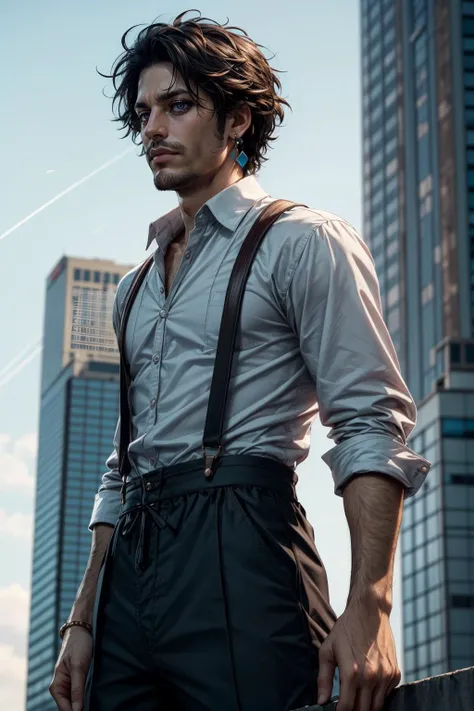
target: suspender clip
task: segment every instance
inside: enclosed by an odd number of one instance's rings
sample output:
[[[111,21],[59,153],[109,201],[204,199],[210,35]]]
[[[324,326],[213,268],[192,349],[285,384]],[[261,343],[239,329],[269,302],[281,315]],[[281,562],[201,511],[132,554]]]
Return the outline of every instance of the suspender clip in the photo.
[[[122,507],[125,503],[126,497],[126,476],[125,476],[122,481],[122,485],[120,491],[120,497]]]
[[[214,449],[215,454],[209,454],[207,451],[205,445],[202,446],[203,451],[205,463],[204,473],[207,479],[213,477],[215,465],[220,455],[222,448],[220,444],[216,450]]]

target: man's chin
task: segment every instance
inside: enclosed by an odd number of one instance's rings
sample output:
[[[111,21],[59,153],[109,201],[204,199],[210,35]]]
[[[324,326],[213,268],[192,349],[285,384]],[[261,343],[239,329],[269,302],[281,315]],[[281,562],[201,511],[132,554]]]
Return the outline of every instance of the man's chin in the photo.
[[[166,191],[170,190],[177,191],[189,187],[194,181],[196,177],[195,175],[189,172],[177,172],[164,169],[157,172],[154,176],[154,184],[157,190],[162,191]]]

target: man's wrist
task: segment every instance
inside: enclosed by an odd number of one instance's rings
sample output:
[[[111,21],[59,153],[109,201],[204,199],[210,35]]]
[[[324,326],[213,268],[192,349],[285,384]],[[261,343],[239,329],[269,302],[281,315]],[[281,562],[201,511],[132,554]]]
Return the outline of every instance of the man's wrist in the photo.
[[[380,612],[390,616],[393,605],[393,598],[391,585],[385,584],[375,584],[373,585],[366,585],[363,587],[354,586],[351,590],[348,597],[348,606],[359,606],[366,609]]]
[[[88,611],[72,611],[67,620],[67,622],[74,621],[78,621],[82,622],[86,624],[92,624],[93,614],[92,610]]]
[[[59,635],[62,641],[67,631],[71,629],[75,629],[79,628],[84,629],[92,636],[93,632],[92,624],[83,621],[77,620],[73,620],[71,619],[62,626],[59,631]]]

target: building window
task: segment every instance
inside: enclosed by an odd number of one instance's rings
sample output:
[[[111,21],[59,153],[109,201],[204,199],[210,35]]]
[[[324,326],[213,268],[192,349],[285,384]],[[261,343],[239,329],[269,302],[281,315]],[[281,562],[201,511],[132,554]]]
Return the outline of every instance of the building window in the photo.
[[[463,24],[463,28],[464,34],[472,36],[474,35],[474,20],[470,19],[464,19]]]
[[[420,139],[428,133],[429,129],[429,125],[427,121],[425,121],[418,124],[417,131],[418,139]]]
[[[113,279],[113,281],[114,285],[118,285],[118,284],[120,280],[120,274],[115,273]]]
[[[442,418],[442,437],[463,438],[474,438],[474,419],[464,418]]]
[[[387,295],[387,303],[389,307],[393,306],[399,302],[399,297],[400,293],[399,286],[398,284],[396,285],[390,289]]]
[[[424,305],[430,301],[434,298],[434,286],[433,282],[430,282],[427,286],[423,288],[421,294],[422,304]]]
[[[385,102],[385,107],[388,108],[395,102],[397,93],[396,89],[395,89],[386,97]]]
[[[451,363],[456,364],[460,364],[461,362],[461,351],[460,344],[458,343],[451,343],[450,346],[450,359]]]
[[[399,245],[398,240],[395,240],[388,243],[387,252],[387,258],[391,259],[390,258],[398,253],[399,249]]]
[[[472,344],[466,344],[465,347],[465,358],[467,363],[469,364],[473,364],[474,362],[474,345]]]
[[[370,24],[372,24],[378,17],[380,13],[380,7],[379,3],[375,2],[377,3],[373,3],[373,5],[369,12],[368,19]]]
[[[474,476],[469,474],[451,474],[449,478],[449,482],[454,485],[465,486],[474,486]]]
[[[104,284],[108,284],[110,283],[110,279],[111,277],[110,273],[106,272],[105,272],[103,276],[104,277],[103,280]]]
[[[386,177],[389,178],[396,173],[398,167],[398,163],[397,158],[395,158],[387,165],[386,170]],[[473,139],[473,144],[474,142],[474,137]]]
[[[74,270],[74,280],[76,281],[80,281],[81,279],[81,270],[77,268],[75,269]]]
[[[393,279],[397,277],[399,272],[399,268],[398,261],[396,261],[388,267],[387,273],[387,277],[389,280]]]
[[[91,277],[91,273],[90,270],[84,270],[83,276],[83,280],[86,282],[90,282]]]
[[[100,283],[101,281],[101,272],[97,271],[95,271],[94,274],[94,283]]]
[[[474,595],[450,595],[450,606],[454,608],[474,608]]]
[[[400,325],[400,312],[399,308],[392,308],[388,313],[387,322],[387,326],[390,332],[391,333],[399,329]]]

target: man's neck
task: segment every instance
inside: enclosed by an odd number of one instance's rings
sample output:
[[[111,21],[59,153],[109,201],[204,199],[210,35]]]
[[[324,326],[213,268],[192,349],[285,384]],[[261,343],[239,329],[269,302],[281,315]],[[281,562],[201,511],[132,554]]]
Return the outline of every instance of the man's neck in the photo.
[[[178,193],[178,200],[185,228],[185,243],[187,244],[190,233],[194,226],[195,215],[204,204],[213,197],[242,178],[242,172],[236,167],[231,167],[233,168],[225,173],[221,171],[214,175],[211,180],[193,188],[192,192]]]

